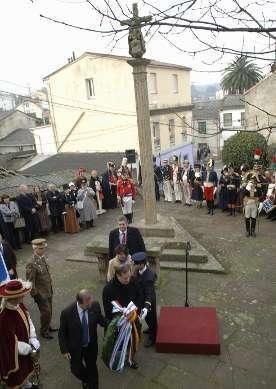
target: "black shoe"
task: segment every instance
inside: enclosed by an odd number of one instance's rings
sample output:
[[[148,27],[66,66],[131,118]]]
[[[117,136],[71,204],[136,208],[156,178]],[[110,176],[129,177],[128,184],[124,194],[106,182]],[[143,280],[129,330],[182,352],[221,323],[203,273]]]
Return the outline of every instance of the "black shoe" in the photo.
[[[59,328],[57,328],[49,327],[49,332],[55,332],[59,331]]]
[[[148,328],[144,330],[143,331],[144,334],[149,334],[149,328]]]
[[[85,389],[89,389],[89,384],[84,382],[82,382],[82,388]]]
[[[153,347],[155,344],[155,343],[152,339],[148,339],[144,344],[144,347],[147,348]]]
[[[45,334],[41,334],[42,337],[48,340],[54,339],[55,338],[48,333],[43,333]]]
[[[137,370],[139,367],[137,362],[135,361],[130,362],[132,363],[128,363],[128,366],[129,368]]]

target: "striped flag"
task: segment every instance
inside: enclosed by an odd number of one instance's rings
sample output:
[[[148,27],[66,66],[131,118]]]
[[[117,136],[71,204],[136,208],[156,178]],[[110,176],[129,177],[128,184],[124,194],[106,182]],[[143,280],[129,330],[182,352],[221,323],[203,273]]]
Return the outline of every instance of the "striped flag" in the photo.
[[[2,248],[2,244],[0,247],[0,284],[1,284],[10,280],[10,277],[4,260],[3,255]]]

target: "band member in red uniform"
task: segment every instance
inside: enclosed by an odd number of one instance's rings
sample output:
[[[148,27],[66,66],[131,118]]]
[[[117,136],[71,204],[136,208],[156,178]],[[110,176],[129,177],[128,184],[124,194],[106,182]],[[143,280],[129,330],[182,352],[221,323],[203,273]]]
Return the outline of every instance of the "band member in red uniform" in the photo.
[[[128,221],[128,223],[132,223],[133,217],[133,206],[136,194],[136,192],[133,180],[130,178],[127,172],[124,172],[118,180],[117,185],[117,198],[119,203],[121,204],[123,215],[125,215]]]
[[[0,296],[2,300],[0,315],[0,331],[1,335],[0,350],[0,381],[6,384],[6,388],[39,388],[29,381],[34,373],[39,374],[36,370],[37,366],[34,362],[36,354],[40,347],[40,344],[37,338],[34,326],[29,313],[23,302],[23,297],[31,291],[31,283],[18,280],[12,280],[0,286]]]
[[[215,195],[217,188],[218,181],[217,174],[213,169],[214,169],[214,160],[210,159],[207,164],[207,170],[205,174],[204,181],[204,195],[207,205],[208,210],[208,214],[213,215],[214,213],[214,203]]]

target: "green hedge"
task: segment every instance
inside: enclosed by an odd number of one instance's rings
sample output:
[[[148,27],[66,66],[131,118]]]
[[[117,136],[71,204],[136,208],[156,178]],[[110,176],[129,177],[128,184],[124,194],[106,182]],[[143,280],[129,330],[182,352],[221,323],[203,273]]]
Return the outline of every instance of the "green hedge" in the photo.
[[[254,149],[258,148],[262,149],[261,163],[267,166],[267,144],[266,140],[264,136],[258,133],[254,132],[240,132],[227,139],[224,143],[222,154],[222,159],[224,164],[228,164],[232,163],[236,169],[239,169],[241,165],[245,163],[251,167],[254,162]]]

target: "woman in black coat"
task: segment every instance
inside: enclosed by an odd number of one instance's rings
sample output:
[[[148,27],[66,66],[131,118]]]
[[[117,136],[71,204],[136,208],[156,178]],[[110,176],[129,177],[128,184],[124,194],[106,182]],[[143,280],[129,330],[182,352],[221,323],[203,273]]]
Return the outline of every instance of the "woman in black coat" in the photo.
[[[112,301],[117,301],[122,307],[126,307],[131,301],[136,305],[139,312],[142,308],[143,301],[143,297],[141,291],[138,287],[137,283],[132,279],[131,274],[131,270],[130,265],[126,264],[115,270],[115,275],[113,279],[107,283],[103,290],[103,296],[102,296],[105,315],[109,322],[111,321],[114,315],[112,312],[113,307],[112,305]]]

